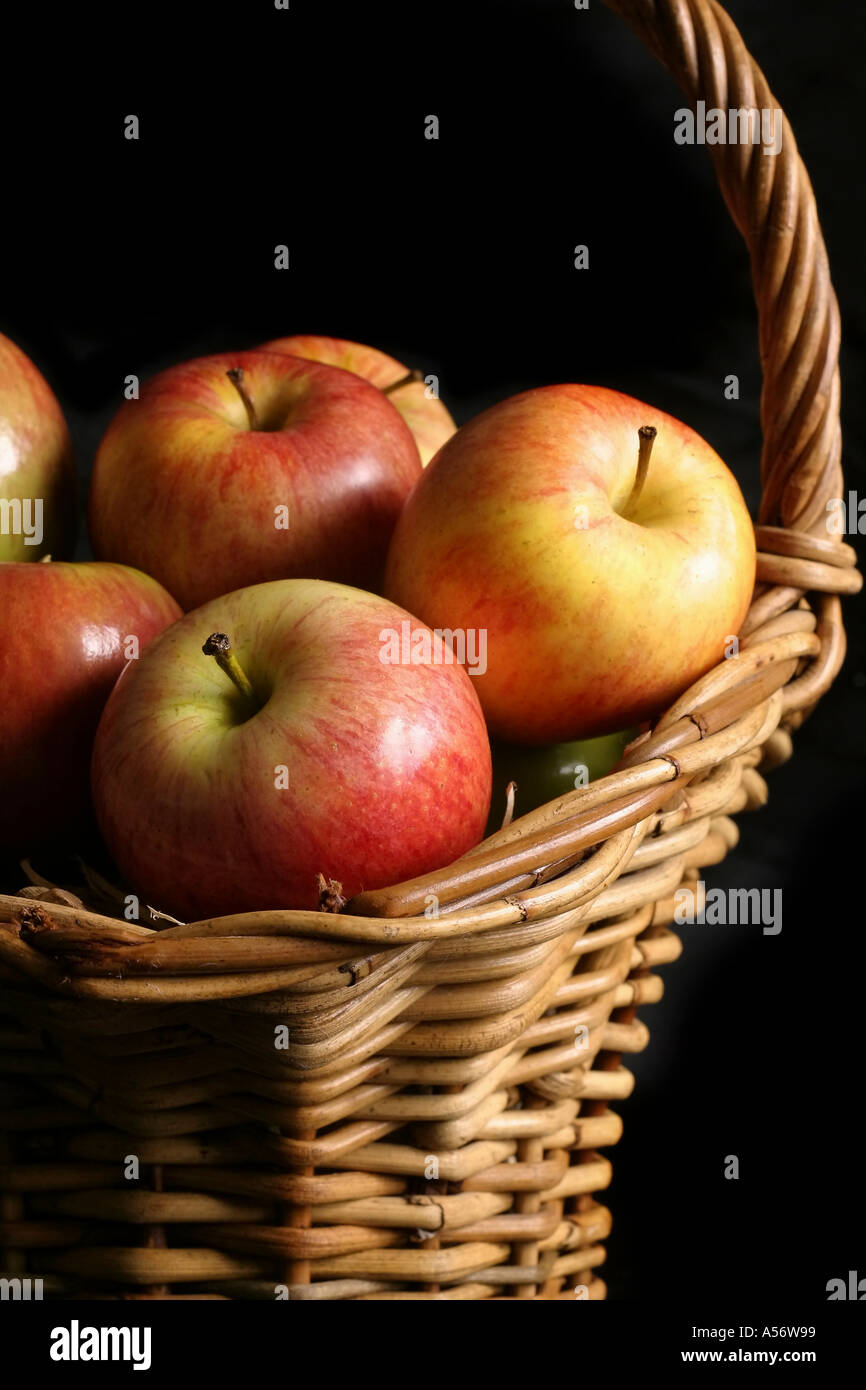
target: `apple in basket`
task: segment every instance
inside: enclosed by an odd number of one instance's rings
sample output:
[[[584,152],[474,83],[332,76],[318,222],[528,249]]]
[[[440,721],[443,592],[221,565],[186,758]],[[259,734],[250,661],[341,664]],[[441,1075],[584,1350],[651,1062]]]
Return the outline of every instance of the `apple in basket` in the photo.
[[[181,609],[155,579],[117,564],[46,562],[34,564],[0,563],[0,689],[4,714],[0,723],[0,844],[26,849],[77,827],[89,804],[89,770],[91,747],[102,708],[124,664],[132,665],[154,636],[180,616]]]
[[[74,543],[76,486],[70,438],[60,406],[44,378],[27,356],[9,339],[0,334],[0,561],[34,561],[49,553],[60,559],[70,554]]]
[[[289,580],[248,587],[206,604],[175,623],[117,683],[99,725],[92,764],[93,798],[103,835],[127,884],[154,906],[183,919],[198,919],[255,909],[316,908],[324,882],[333,900],[427,872],[458,857],[482,837],[491,797],[491,759],[486,727],[471,677],[433,633],[412,652],[422,660],[402,661],[399,636],[406,621],[423,637],[423,625],[378,596],[321,580]]]
[[[475,682],[492,736],[520,744],[545,744],[600,735],[650,719],[719,661],[747,612],[756,574],[754,529],[737,482],[710,445],[678,420],[616,391],[593,386],[559,385],[527,391],[487,410],[459,430],[422,473],[397,524],[388,559],[385,594],[435,629],[486,630],[487,666]]]
[[[422,470],[417,448],[407,424],[385,394],[355,373],[274,352],[254,351],[200,358],[168,369],[145,384],[139,400],[126,401],[112,421],[97,451],[89,501],[89,529],[97,557],[134,565],[159,578],[186,610],[236,588],[283,577],[318,577],[380,589],[388,543],[406,496]]]
[[[500,828],[508,803],[508,785],[514,784],[513,815],[518,818],[545,804],[609,773],[620,759],[628,743],[636,737],[638,729],[632,728],[594,738],[541,746],[494,743],[492,748],[493,786],[489,834]]]
[[[298,335],[271,341],[262,345],[266,349],[320,362],[357,373],[387,394],[412,431],[424,467],[457,428],[444,403],[431,393],[421,373],[409,370],[405,365],[378,349],[348,340],[317,335]]]

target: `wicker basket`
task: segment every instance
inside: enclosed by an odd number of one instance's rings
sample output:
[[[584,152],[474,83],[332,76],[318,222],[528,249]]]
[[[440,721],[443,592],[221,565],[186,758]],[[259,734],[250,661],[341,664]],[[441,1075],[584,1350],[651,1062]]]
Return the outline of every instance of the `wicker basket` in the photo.
[[[673,895],[736,844],[733,814],[766,800],[763,771],[790,756],[792,734],[833,680],[845,654],[839,597],[860,588],[853,549],[826,534],[826,502],[841,495],[837,308],[809,181],[785,121],[781,154],[767,159],[754,144],[712,147],[723,197],[750,250],[760,326],[764,443],[757,585],[736,656],[693,685],[628,752],[617,772],[514,822],[446,870],[409,884],[362,895],[336,912],[258,912],[161,930],[96,914],[48,887],[0,900],[0,1003],[9,1107],[0,1197],[6,1274],[41,1275],[47,1296],[346,1299],[598,1299],[610,1213],[595,1197],[610,1181],[611,1162],[599,1152],[618,1141],[622,1124],[612,1109],[633,1086],[621,1056],[643,1049],[648,1035],[635,1010],[662,995],[655,967],[678,956]],[[612,0],[695,101],[714,108],[777,106],[727,15],[713,0]]]

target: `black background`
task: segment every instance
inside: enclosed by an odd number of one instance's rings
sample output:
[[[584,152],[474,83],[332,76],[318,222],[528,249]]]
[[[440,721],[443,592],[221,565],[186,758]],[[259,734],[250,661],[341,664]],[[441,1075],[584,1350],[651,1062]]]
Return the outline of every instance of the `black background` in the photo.
[[[288,13],[263,0],[241,4],[40,8],[34,33],[7,41],[4,54],[0,328],[31,354],[55,387],[73,428],[83,477],[130,372],[145,377],[177,360],[300,331],[368,341],[440,377],[442,395],[459,422],[519,389],[559,380],[593,381],[624,389],[686,420],[710,441],[737,474],[754,513],[758,499],[760,373],[747,257],[716,190],[707,151],[674,145],[672,112],[683,103],[670,77],[598,0],[581,13],[567,0],[419,5],[292,0]],[[797,736],[795,759],[771,775],[770,805],[741,819],[739,850],[707,875],[708,885],[783,889],[784,931],[773,938],[752,927],[684,927],[685,957],[667,970],[665,1002],[642,1011],[653,1035],[648,1051],[632,1061],[637,1091],[621,1106],[626,1136],[612,1152],[614,1232],[604,1273],[612,1299],[677,1300],[685,1289],[758,1317],[765,1300],[823,1301],[827,1279],[866,1269],[859,1138],[862,1098],[862,809],[866,670],[861,606],[848,603],[849,659],[834,688]],[[858,0],[730,0],[728,7],[791,121],[815,188],[843,315],[845,482],[864,496],[863,110],[864,22]],[[276,244],[289,244],[291,270],[273,269]],[[573,269],[575,244],[589,245],[590,270]],[[124,139],[124,116],[140,116],[140,141]],[[723,399],[727,374],[740,376],[740,401]],[[727,1154],[740,1157],[739,1181],[722,1176]],[[426,115],[439,115],[440,140],[424,139]]]

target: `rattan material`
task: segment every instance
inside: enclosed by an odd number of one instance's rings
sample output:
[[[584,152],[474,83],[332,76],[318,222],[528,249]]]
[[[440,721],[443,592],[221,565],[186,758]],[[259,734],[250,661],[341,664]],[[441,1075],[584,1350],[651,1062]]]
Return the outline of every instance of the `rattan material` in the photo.
[[[612,1170],[602,1152],[620,1137],[616,1107],[633,1085],[621,1058],[644,1047],[648,1033],[635,1010],[662,995],[655,967],[675,959],[674,896],[737,843],[733,814],[766,801],[764,771],[790,756],[792,734],[837,674],[845,652],[839,597],[860,588],[853,549],[825,532],[826,502],[841,494],[837,309],[809,182],[786,122],[781,154],[767,159],[758,146],[715,146],[719,184],[752,257],[763,366],[763,499],[758,529],[758,581],[739,651],[688,690],[628,752],[620,770],[511,824],[446,870],[410,884],[361,895],[338,913],[262,912],[157,930],[94,914],[50,889],[0,900],[0,1003],[8,1120],[0,1179],[4,1274],[39,1273],[49,1295],[334,1299],[598,1299],[610,1213],[598,1200]],[[689,99],[724,108],[777,105],[725,12],[710,0],[617,0],[610,6],[627,18],[678,79]],[[137,1181],[123,1176],[130,1155],[142,1165]]]

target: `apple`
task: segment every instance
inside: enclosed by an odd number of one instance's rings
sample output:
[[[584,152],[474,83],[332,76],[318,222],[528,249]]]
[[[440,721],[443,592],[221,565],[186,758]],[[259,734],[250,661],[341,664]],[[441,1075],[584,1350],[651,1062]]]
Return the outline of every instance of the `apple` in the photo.
[[[431,659],[419,664],[393,659],[392,641],[407,620],[423,635],[423,626],[381,597],[323,580],[285,580],[244,588],[201,606],[161,635],[117,683],[99,724],[92,765],[93,799],[103,836],[128,884],[152,905],[186,920],[258,909],[316,908],[323,879],[336,903],[358,892],[410,878],[452,861],[482,838],[492,790],[490,751],[483,715],[470,677],[429,634]]]
[[[59,403],[35,364],[10,340],[0,333],[0,561],[34,561],[49,553],[61,559],[71,554],[75,538],[76,485],[70,436]]]
[[[273,352],[253,351],[202,358],[168,369],[145,384],[139,400],[126,401],[110,425],[96,456],[89,505],[89,527],[97,558],[131,564],[157,577],[187,610],[237,588],[282,577],[318,577],[381,589],[387,545],[402,506],[422,467],[409,427],[385,395],[354,373]]]
[[[3,709],[0,721],[0,844],[28,849],[76,826],[89,807],[89,768],[92,742],[103,706],[120,671],[163,629],[181,615],[178,605],[153,578],[126,567],[111,564],[48,562],[33,564],[9,562],[0,564],[0,687]]]
[[[431,397],[422,375],[411,371],[404,365],[379,349],[343,339],[314,335],[297,335],[270,341],[262,346],[266,349],[316,361],[351,371],[366,379],[388,395],[412,432],[424,467],[439,449],[455,432],[456,426],[450,414],[438,397]]]
[[[636,736],[637,729],[632,728],[599,737],[537,747],[494,743],[492,750],[493,774],[493,790],[488,833],[492,833],[501,826],[507,803],[508,784],[515,782],[514,818],[522,816],[555,799],[605,775],[616,765],[629,742]]]
[[[545,744],[601,735],[653,717],[723,658],[748,609],[755,578],[756,553],[753,528],[738,483],[712,448],[684,423],[616,391],[586,385],[559,385],[527,391],[487,410],[460,429],[422,473],[395,529],[386,570],[385,594],[434,628],[463,631],[487,642],[487,668],[475,681],[492,736],[512,743]]]

